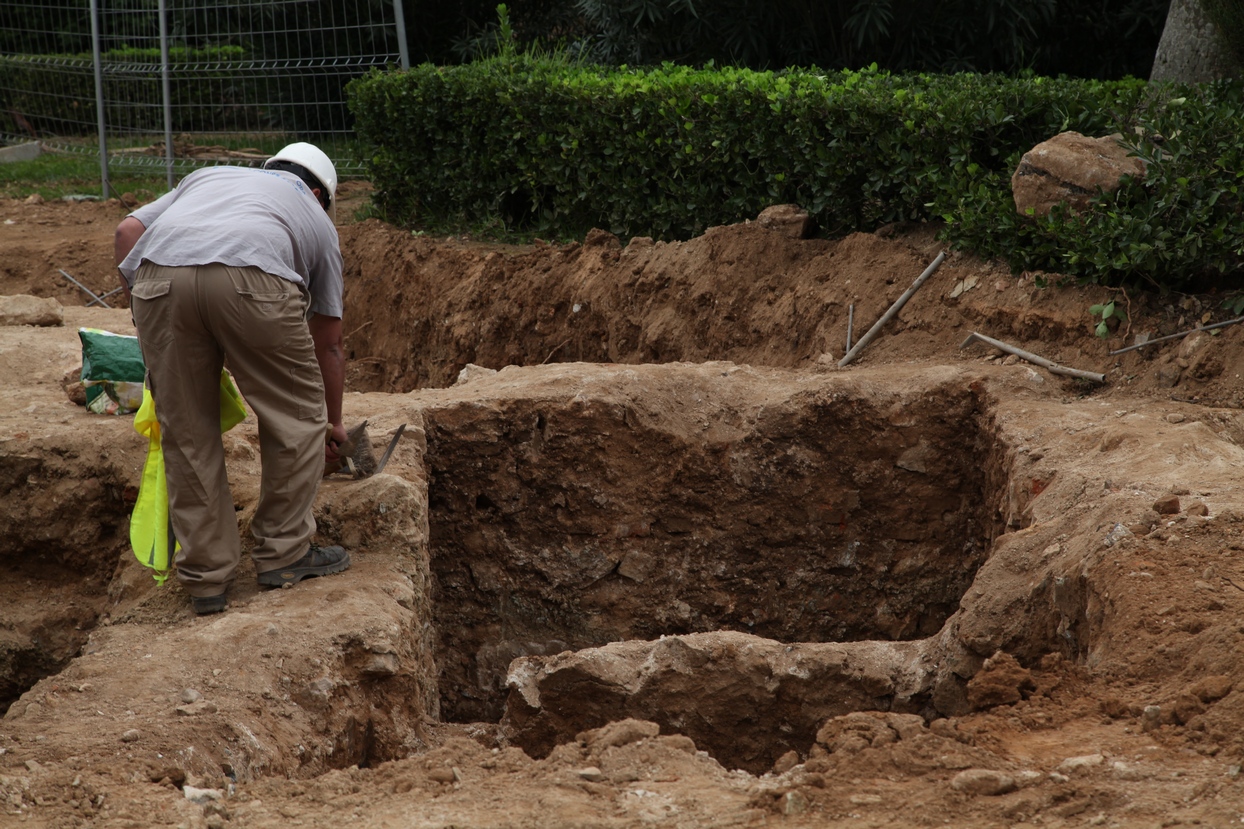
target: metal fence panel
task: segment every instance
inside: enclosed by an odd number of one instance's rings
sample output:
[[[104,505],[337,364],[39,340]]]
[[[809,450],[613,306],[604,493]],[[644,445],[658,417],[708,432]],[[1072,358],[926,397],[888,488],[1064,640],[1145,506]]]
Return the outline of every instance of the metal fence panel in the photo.
[[[265,158],[290,141],[307,140],[320,144],[335,158],[342,178],[363,172],[346,103],[345,84],[375,67],[407,65],[400,0],[67,0],[0,1],[0,141],[7,143],[36,140],[52,151],[102,154],[108,168],[165,165],[171,178],[203,165],[248,162]]]

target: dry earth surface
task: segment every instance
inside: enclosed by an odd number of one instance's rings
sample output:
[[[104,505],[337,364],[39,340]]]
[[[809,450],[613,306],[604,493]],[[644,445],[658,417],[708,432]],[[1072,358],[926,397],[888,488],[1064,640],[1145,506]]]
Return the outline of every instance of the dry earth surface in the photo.
[[[60,268],[99,294],[115,285],[110,250],[121,204],[0,202],[0,294],[51,297],[63,304],[63,326],[0,325],[0,493],[0,826],[131,827],[1113,826],[1238,825],[1244,818],[1244,644],[1243,326],[1172,340],[1112,357],[1107,351],[1223,318],[1214,296],[1118,296],[1100,288],[1039,289],[1039,277],[953,254],[850,366],[839,369],[851,317],[857,341],[941,250],[932,228],[903,226],[835,241],[797,239],[753,221],[670,245],[594,232],[578,244],[507,247],[416,235],[371,220],[340,225],[347,270],[348,424],[366,419],[374,446],[408,424],[383,475],[327,478],[316,509],[322,539],[352,548],[352,569],[287,590],[260,592],[245,564],[226,614],[196,619],[177,585],[157,586],[128,550],[128,520],[147,447],[128,418],[90,414],[74,400],[79,325],[132,334],[128,310],[91,307]],[[259,487],[254,417],[225,436],[242,537]],[[959,347],[973,330],[1107,379],[1101,384],[1061,376],[978,344]],[[1117,296],[1131,315],[1108,340],[1094,338],[1088,306]]]

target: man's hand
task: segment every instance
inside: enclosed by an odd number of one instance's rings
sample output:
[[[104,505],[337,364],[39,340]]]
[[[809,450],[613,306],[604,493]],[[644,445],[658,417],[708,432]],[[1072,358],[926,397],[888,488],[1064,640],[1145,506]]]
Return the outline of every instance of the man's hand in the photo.
[[[347,441],[348,436],[347,432],[342,423],[332,425],[326,437],[325,452],[325,463],[330,464],[335,463],[341,460],[340,448]]]

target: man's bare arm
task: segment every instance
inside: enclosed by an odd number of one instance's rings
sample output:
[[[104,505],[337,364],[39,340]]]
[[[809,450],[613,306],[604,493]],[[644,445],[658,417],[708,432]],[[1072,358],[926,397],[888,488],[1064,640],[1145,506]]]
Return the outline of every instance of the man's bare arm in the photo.
[[[339,459],[335,452],[333,444],[339,445],[348,438],[343,424],[342,401],[344,387],[345,361],[341,319],[313,313],[307,323],[313,341],[316,358],[323,378],[326,405],[331,431],[326,449],[326,460],[331,462]]]
[[[115,231],[114,240],[114,254],[115,264],[119,266],[128,255],[146,229],[142,223],[131,216],[122,220]],[[130,293],[130,288],[124,277],[119,275],[124,294],[128,303]]]

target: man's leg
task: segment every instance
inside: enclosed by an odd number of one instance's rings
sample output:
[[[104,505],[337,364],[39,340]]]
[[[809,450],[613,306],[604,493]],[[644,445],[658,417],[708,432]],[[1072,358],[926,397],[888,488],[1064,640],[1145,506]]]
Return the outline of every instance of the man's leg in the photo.
[[[306,554],[316,527],[313,515],[314,501],[323,472],[324,446],[327,426],[322,379],[304,316],[305,302],[296,284],[253,268],[215,266],[222,274],[210,284],[215,293],[209,324],[224,349],[228,365],[242,393],[258,416],[262,470],[260,497],[250,528],[257,544],[252,553],[258,573],[286,568]]]
[[[132,296],[133,312],[160,422],[172,527],[182,547],[174,562],[179,580],[194,598],[222,595],[232,582],[241,551],[237,522],[227,477],[219,421],[219,378],[224,356],[211,334],[202,327],[199,300],[201,275],[198,268],[167,268],[148,264],[139,269]]]

